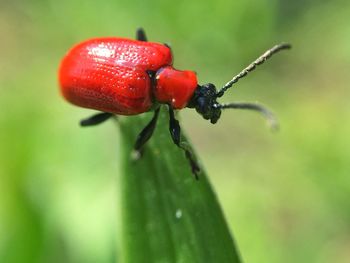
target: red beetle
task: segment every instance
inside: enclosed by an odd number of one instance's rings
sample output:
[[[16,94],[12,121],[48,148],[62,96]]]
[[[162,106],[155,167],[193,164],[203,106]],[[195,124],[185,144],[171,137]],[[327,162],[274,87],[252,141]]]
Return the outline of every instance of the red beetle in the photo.
[[[283,44],[277,45],[267,51],[227,83],[218,92],[213,84],[198,85],[196,74],[192,71],[186,71],[176,70],[172,65],[172,55],[170,47],[165,44],[148,42],[144,31],[140,28],[137,32],[137,40],[122,38],[96,38],[82,42],[71,49],[62,60],[59,71],[59,80],[62,94],[69,102],[82,107],[98,110],[103,112],[81,121],[81,126],[91,126],[101,123],[114,115],[134,115],[154,110],[154,116],[147,126],[142,130],[137,139],[134,148],[139,154],[144,145],[151,137],[155,128],[159,112],[160,104],[167,104],[170,116],[170,131],[172,139],[177,146],[184,150],[191,165],[192,171],[196,176],[200,170],[190,151],[180,143],[180,127],[178,122],[175,118],[174,111],[186,107],[193,108],[206,119],[215,124],[220,117],[222,109],[234,108],[255,110],[260,112],[265,116],[272,126],[276,125],[275,119],[271,112],[262,106],[254,103],[239,103],[219,104],[216,99],[223,96],[224,92],[258,65],[262,63],[279,50],[291,48],[289,44]]]

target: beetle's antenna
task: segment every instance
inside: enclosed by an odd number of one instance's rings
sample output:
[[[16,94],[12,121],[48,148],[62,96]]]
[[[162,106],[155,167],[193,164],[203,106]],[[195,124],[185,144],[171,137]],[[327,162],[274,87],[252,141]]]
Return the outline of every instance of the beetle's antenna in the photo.
[[[225,91],[231,87],[234,83],[238,82],[238,80],[246,76],[249,72],[253,71],[256,67],[258,65],[262,64],[274,54],[282,50],[291,48],[291,44],[284,43],[276,45],[268,50],[259,57],[253,62],[244,69],[237,75],[233,77],[230,81],[226,83],[223,87],[216,95],[216,97],[220,97],[224,95]]]
[[[225,109],[245,109],[257,111],[261,113],[266,119],[268,123],[268,124],[272,130],[278,130],[279,126],[278,120],[277,119],[275,115],[269,110],[265,107],[261,105],[256,103],[242,102],[233,102],[235,103],[219,104],[214,104],[213,106],[214,108]]]

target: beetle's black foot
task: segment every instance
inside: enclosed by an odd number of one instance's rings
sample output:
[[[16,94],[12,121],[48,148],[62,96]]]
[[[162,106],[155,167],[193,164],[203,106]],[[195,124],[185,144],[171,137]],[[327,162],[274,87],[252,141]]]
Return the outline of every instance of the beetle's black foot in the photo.
[[[199,180],[199,176],[198,176],[201,170],[200,169],[198,164],[193,157],[191,152],[189,150],[185,149],[183,150],[185,150],[185,154],[187,158],[189,161],[191,168],[191,170],[196,180]]]

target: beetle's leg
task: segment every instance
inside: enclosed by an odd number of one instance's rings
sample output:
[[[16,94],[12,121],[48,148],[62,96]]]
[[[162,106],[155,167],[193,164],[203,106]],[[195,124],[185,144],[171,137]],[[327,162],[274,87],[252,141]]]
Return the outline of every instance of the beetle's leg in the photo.
[[[136,39],[139,41],[143,41],[147,42],[147,39],[146,34],[143,28],[138,28],[136,32]]]
[[[186,147],[182,144],[180,139],[181,137],[181,129],[178,120],[176,120],[173,108],[169,105],[169,114],[170,118],[169,123],[169,129],[173,142],[180,148],[184,151],[186,156],[189,161],[191,168],[192,172],[197,180],[198,180],[198,174],[200,170],[199,166],[193,156],[192,152]]]
[[[87,118],[80,121],[80,125],[84,127],[89,126],[94,126],[99,124],[102,123],[107,120],[113,116],[113,114],[111,113],[101,112],[103,113],[99,113]]]
[[[151,137],[152,136],[155,129],[159,114],[159,112],[160,108],[157,108],[154,113],[154,115],[150,122],[146,125],[146,126],[139,134],[135,143],[134,147],[135,155],[136,153],[135,159],[139,159],[137,158],[140,157],[142,150],[143,147],[146,143]]]

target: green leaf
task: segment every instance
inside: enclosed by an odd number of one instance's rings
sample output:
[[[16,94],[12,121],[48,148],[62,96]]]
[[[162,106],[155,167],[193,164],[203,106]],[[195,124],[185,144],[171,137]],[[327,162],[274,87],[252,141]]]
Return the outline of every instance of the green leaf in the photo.
[[[138,134],[152,117],[151,113],[134,117],[122,118],[120,122],[122,150],[122,172],[120,180],[121,202],[121,243],[121,262],[131,263],[138,262],[192,262],[240,262],[237,250],[226,223],[216,197],[208,181],[207,176],[203,170],[199,175],[199,180],[195,180],[192,174],[187,160],[183,152],[172,141],[168,130],[169,117],[165,107],[160,112],[159,121],[155,133],[146,146],[143,157],[136,162],[131,159],[132,148]],[[181,140],[186,140],[184,135]]]

